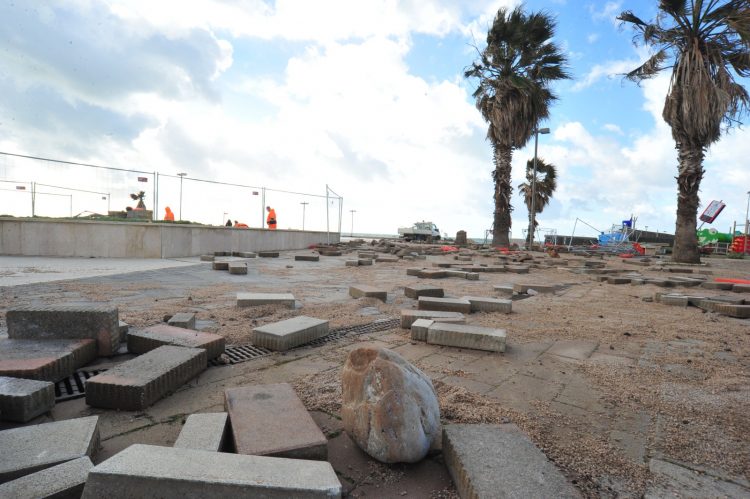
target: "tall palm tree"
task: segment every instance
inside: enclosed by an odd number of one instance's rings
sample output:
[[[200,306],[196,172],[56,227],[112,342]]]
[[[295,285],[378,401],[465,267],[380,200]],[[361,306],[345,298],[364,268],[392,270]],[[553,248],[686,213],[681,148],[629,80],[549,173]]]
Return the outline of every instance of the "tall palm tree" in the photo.
[[[465,78],[477,78],[478,86],[473,95],[476,101],[476,106],[489,125],[487,136],[493,150],[494,171],[492,175],[494,183],[493,245],[509,246],[509,232],[511,225],[511,164],[513,150],[525,146],[541,121],[549,116],[549,106],[556,98],[549,87],[552,82],[570,77],[566,70],[566,58],[551,40],[554,34],[555,23],[551,16],[543,12],[526,14],[520,6],[512,10],[499,9],[487,34],[487,46],[479,54],[478,60],[465,70]]]
[[[532,236],[538,224],[532,214],[532,187],[533,185],[534,197],[533,210],[535,214],[540,214],[549,203],[553,194],[557,186],[556,177],[557,175],[556,168],[552,163],[547,163],[541,158],[537,158],[536,173],[536,179],[534,182],[534,158],[527,160],[526,169],[526,182],[522,183],[518,186],[520,193],[523,197],[528,210],[529,216],[528,243],[530,245]]]
[[[646,23],[629,11],[623,12],[617,19],[632,26],[636,34],[634,43],[643,43],[654,50],[653,55],[643,64],[626,75],[628,79],[638,82],[653,77],[664,70],[671,70],[671,80],[662,115],[671,129],[678,153],[678,170],[677,181],[678,193],[673,260],[685,263],[696,263],[700,261],[696,231],[696,216],[699,203],[699,187],[704,174],[703,161],[707,148],[720,139],[723,130],[732,126],[747,112],[750,98],[745,88],[735,81],[735,75],[742,77],[750,76],[750,0],[660,0],[656,20]]]

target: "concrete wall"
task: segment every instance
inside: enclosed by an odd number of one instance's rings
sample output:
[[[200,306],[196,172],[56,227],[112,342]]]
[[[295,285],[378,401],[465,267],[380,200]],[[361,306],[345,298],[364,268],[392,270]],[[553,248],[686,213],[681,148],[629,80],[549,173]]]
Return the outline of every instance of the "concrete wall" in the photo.
[[[168,258],[200,255],[221,251],[255,251],[304,249],[313,244],[327,243],[328,237],[325,232],[286,230],[245,229],[152,223],[81,221],[54,221],[6,218],[0,218],[0,255],[102,257],[151,258]],[[330,233],[330,243],[339,242],[339,233]]]

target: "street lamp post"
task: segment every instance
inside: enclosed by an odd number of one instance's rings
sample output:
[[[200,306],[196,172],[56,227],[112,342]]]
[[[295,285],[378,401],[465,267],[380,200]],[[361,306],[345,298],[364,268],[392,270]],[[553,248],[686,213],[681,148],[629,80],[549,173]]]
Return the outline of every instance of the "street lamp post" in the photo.
[[[744,240],[743,255],[747,254],[748,244],[748,218],[750,214],[750,191],[748,191],[748,200],[746,210],[746,217],[744,231]]]
[[[179,213],[179,220],[182,221],[181,211],[182,205],[182,194],[183,180],[184,176],[187,176],[187,173],[179,173],[177,174],[180,178],[180,192]]]
[[[305,229],[305,213],[306,205],[310,204],[307,202],[301,202],[300,204],[301,204],[303,208],[302,227],[303,232]]]
[[[354,213],[357,211],[355,210],[349,210],[351,214],[351,224],[350,237],[353,237],[353,225]]]
[[[535,189],[537,169],[538,136],[540,134],[550,134],[550,128],[538,128],[534,130],[535,136],[535,143],[533,163],[532,187],[531,200],[531,212],[529,232],[529,250],[532,250],[534,239],[535,217]]]

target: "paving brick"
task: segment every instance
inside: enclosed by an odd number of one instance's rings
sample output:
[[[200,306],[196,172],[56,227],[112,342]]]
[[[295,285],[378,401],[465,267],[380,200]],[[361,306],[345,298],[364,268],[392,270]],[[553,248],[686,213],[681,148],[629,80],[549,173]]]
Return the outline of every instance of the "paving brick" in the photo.
[[[418,277],[423,278],[439,279],[448,277],[448,274],[446,270],[421,269],[417,274]],[[408,275],[408,270],[407,273]]]
[[[345,266],[352,266],[354,267],[359,266],[359,261],[357,260],[346,260],[345,262]]]
[[[527,293],[531,289],[539,293],[553,293],[557,291],[557,286],[553,285],[549,285],[528,283],[517,283],[512,286],[515,293]],[[609,279],[606,276],[604,279],[605,280]]]
[[[496,498],[500,497],[517,498],[577,498],[582,497],[560,471],[533,443],[530,439],[513,424],[496,425],[482,424],[472,425],[447,425],[443,429],[443,454],[446,465],[460,496],[464,498]]]
[[[631,278],[625,277],[608,276],[607,281],[609,284],[620,285],[624,284],[628,284],[631,282]]]
[[[741,305],[725,303],[717,303],[714,307],[714,311],[721,314],[726,315],[733,317],[740,318],[750,318],[750,305]]]
[[[510,284],[507,284],[503,285],[497,285],[493,286],[493,290],[497,293],[503,296],[507,296],[510,297],[513,295],[514,291],[514,285]]]
[[[479,280],[479,273],[475,272],[469,272],[457,270],[445,270],[446,277],[455,277],[470,280]]]
[[[488,297],[465,296],[460,299],[469,301],[471,305],[471,312],[498,312],[508,314],[512,312],[512,301]]]
[[[295,255],[295,261],[305,261],[318,262],[319,260],[319,255]]]
[[[177,439],[174,444],[174,448],[183,448],[218,452],[224,449],[228,432],[227,431],[228,414],[225,411],[220,413],[198,413],[189,415],[183,426]]]
[[[247,263],[243,262],[230,262],[228,268],[230,274],[237,275],[246,275],[248,272]]]
[[[118,308],[105,305],[89,305],[83,306],[57,305],[40,307],[19,307],[9,309],[6,314],[6,320],[8,331],[8,337],[12,339],[35,339],[39,340],[58,339],[82,339],[87,338],[97,340],[98,355],[111,356],[117,351],[120,342]]]
[[[234,498],[257,498],[334,499],[341,498],[341,485],[331,465],[326,462],[219,453],[207,451],[136,444],[94,467],[90,472],[83,494],[83,499],[129,499],[135,497],[158,497],[162,499],[182,499],[211,497]]]
[[[734,284],[733,283],[717,282],[707,282],[709,281],[701,283],[701,287],[706,289],[723,290],[731,290]]]
[[[258,256],[257,253],[253,252],[238,252],[238,256],[242,258],[255,258]]]
[[[448,311],[464,313],[471,313],[471,304],[468,300],[452,298],[442,298],[423,296],[418,299],[418,309],[421,310]]]
[[[447,269],[452,268],[454,264],[453,262],[432,262],[432,267],[442,268]]]
[[[89,470],[94,467],[89,457],[85,456],[80,458],[71,460],[16,479],[0,485],[0,497],[4,498],[25,499],[49,498],[60,499],[67,499],[80,498],[84,488]]]
[[[85,417],[0,431],[0,484],[59,464],[86,456],[92,457],[98,449],[99,439],[98,416]]]
[[[496,329],[483,327],[435,322],[428,327],[427,336],[427,343],[431,344],[496,352],[505,352],[506,331],[502,329]]]
[[[387,291],[382,289],[367,285],[358,284],[349,287],[349,295],[354,298],[360,298],[365,297],[378,299],[384,302],[387,300]]]
[[[0,376],[7,376],[56,382],[71,375],[77,368],[87,365],[97,357],[97,345],[94,339],[44,340],[0,339]]]
[[[506,265],[505,268],[506,271],[511,273],[522,274],[528,274],[529,272],[529,266],[525,265]]]
[[[411,267],[406,269],[406,275],[409,276],[416,276],[418,277],[422,271],[427,270],[421,267]]]
[[[144,354],[162,346],[168,345],[191,348],[198,348],[206,350],[208,359],[213,359],[224,353],[226,340],[224,337],[216,334],[184,329],[167,325],[159,324],[129,333],[127,343],[130,353]]]
[[[196,317],[194,313],[185,312],[181,312],[172,316],[168,321],[168,325],[180,328],[190,329],[195,330],[195,325]]]
[[[676,306],[687,307],[689,303],[688,297],[681,295],[665,294],[660,297],[660,303],[665,305]]]
[[[258,257],[265,258],[275,258],[279,257],[279,252],[275,251],[259,251],[258,253]]]
[[[357,261],[359,266],[369,266],[373,265],[373,259],[365,258],[359,258]]]
[[[145,354],[120,364],[105,372],[88,379],[86,383],[86,402],[89,406],[123,410],[143,410],[179,387],[206,369],[208,360],[206,350],[174,346],[161,346]]]
[[[122,321],[118,321],[118,324],[120,336],[121,339],[124,338],[127,333],[129,329],[129,325],[126,323]]]
[[[378,263],[398,263],[400,260],[400,258],[393,256],[379,256],[374,260]]]
[[[214,261],[212,266],[213,270],[229,270],[229,262],[227,261]]]
[[[205,254],[207,255],[201,255],[200,257],[200,261],[204,261],[213,262],[215,258],[215,256],[213,255],[209,255]]]
[[[411,339],[421,341],[426,341],[427,337],[427,331],[429,327],[435,322],[429,319],[416,319],[411,325]]]
[[[327,249],[320,249],[319,252],[321,256],[327,256],[331,257],[342,256],[342,251],[338,250],[334,250],[330,249],[326,250]]]
[[[406,329],[410,328],[414,321],[421,318],[428,319],[435,321],[461,323],[465,323],[465,317],[462,313],[454,312],[447,312],[427,310],[401,310],[401,328]]]
[[[750,293],[750,284],[734,284],[732,288],[732,291],[738,293]]]
[[[295,308],[295,297],[290,293],[237,293],[237,307],[245,307],[261,305],[283,305],[289,308]]]
[[[371,252],[361,251],[359,252],[358,253],[358,258],[371,259],[371,260],[376,258],[377,254],[375,252]]]
[[[444,297],[444,292],[443,288],[433,286],[425,285],[411,285],[405,287],[404,292],[405,296],[410,298],[417,299],[421,296]]]
[[[0,376],[0,419],[24,423],[38,416],[51,410],[55,402],[54,384],[50,382]]]
[[[262,326],[253,329],[251,339],[254,345],[277,351],[284,351],[309,342],[319,338],[325,336],[329,333],[329,322],[325,320],[304,316],[298,316],[293,318]]]
[[[231,420],[231,433],[235,449],[238,454],[258,455],[304,459],[327,460],[327,440],[302,403],[291,385],[283,383],[234,388],[225,390],[225,408]]]
[[[231,256],[231,252],[223,251],[214,251],[214,256],[219,257],[224,257]]]

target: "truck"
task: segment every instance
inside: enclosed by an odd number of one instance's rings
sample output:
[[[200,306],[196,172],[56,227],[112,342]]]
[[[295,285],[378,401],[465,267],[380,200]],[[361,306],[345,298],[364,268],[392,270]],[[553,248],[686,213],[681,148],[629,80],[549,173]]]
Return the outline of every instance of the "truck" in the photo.
[[[437,241],[441,238],[439,229],[437,227],[434,223],[426,221],[417,222],[411,227],[406,227],[398,228],[398,233],[400,237],[407,241],[425,241],[430,240]]]

